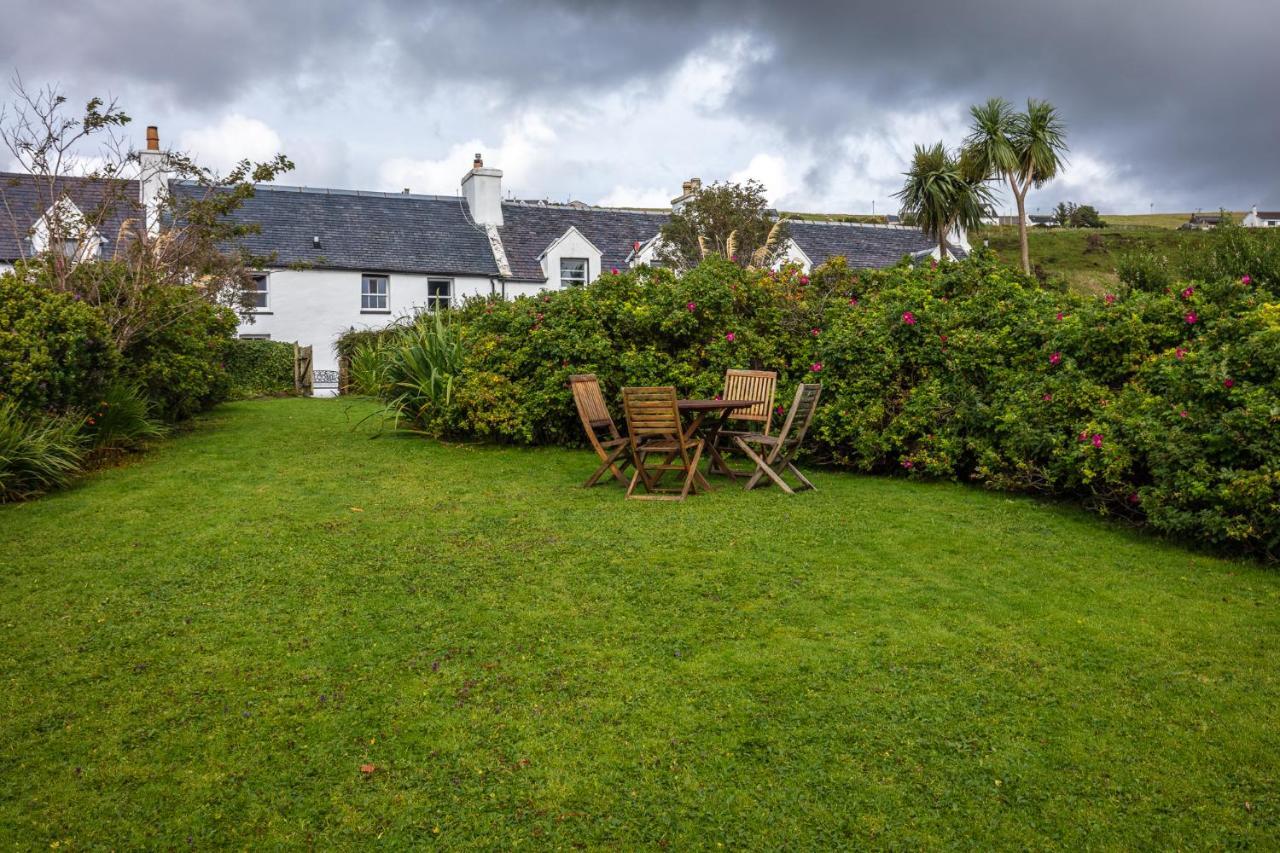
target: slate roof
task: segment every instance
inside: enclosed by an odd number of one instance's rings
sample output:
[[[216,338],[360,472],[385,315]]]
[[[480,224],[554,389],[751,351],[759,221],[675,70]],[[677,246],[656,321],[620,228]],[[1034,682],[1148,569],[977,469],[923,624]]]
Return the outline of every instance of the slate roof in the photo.
[[[31,254],[30,246],[24,242],[34,224],[43,217],[56,198],[68,197],[91,222],[98,223],[99,234],[110,243],[120,239],[121,229],[130,218],[136,218],[140,224],[139,186],[136,181],[62,177],[51,188],[47,179],[37,179],[29,175],[0,172],[0,261],[16,261]]]
[[[837,256],[843,256],[852,268],[879,268],[893,265],[905,256],[929,251],[936,247],[936,242],[915,228],[882,226],[848,223],[834,223],[792,220],[786,223],[791,237],[816,267]],[[963,257],[963,251],[953,248],[955,255]]]
[[[258,255],[274,254],[281,265],[305,264],[315,268],[378,272],[407,272],[496,276],[498,272],[486,233],[472,222],[463,200],[457,197],[315,189],[278,186],[257,186],[256,194],[231,215],[237,221],[260,224],[261,233],[241,238],[242,246]],[[174,194],[198,197],[206,191],[192,184],[174,182],[170,187]],[[313,244],[315,236],[320,238],[319,248]]]
[[[665,213],[646,212],[612,208],[598,208],[518,202],[503,203],[504,224],[499,230],[514,279],[529,281],[545,281],[539,257],[550,244],[573,226],[602,252],[601,270],[624,269],[635,242],[644,242],[655,236],[670,216]]]

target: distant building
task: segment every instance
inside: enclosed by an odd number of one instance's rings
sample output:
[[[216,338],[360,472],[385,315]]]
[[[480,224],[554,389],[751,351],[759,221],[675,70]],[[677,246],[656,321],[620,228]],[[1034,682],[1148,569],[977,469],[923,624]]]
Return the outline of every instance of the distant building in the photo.
[[[1197,212],[1192,214],[1188,222],[1180,226],[1180,230],[1209,230],[1218,226],[1223,223],[1224,217],[1222,213],[1205,213]],[[1226,217],[1227,221],[1232,221],[1229,213]]]
[[[1259,228],[1273,228],[1280,227],[1280,211],[1259,211],[1255,204],[1251,210],[1243,219],[1241,223],[1244,227]]]

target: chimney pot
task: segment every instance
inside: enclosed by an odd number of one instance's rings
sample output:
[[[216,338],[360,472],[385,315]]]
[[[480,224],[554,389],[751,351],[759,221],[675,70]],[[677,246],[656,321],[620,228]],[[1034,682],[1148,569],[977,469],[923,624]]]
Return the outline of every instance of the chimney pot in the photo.
[[[690,179],[690,187],[692,192],[696,192],[700,191],[702,183],[700,178],[695,177]]]
[[[159,135],[157,126],[148,126],[146,132],[147,150],[152,151],[159,151]]]
[[[482,156],[480,152],[476,152],[474,156],[473,164],[473,168],[483,168],[483,163]]]
[[[687,195],[691,192],[691,181],[685,180],[687,181],[682,182],[682,194]]]

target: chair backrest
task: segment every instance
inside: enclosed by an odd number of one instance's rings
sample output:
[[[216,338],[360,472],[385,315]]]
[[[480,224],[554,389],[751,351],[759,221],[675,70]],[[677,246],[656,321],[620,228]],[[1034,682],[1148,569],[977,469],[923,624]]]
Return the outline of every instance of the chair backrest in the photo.
[[[569,381],[575,404],[585,430],[590,434],[599,429],[605,429],[615,438],[618,434],[616,427],[606,405],[598,379],[594,374],[570,375]]]
[[[800,384],[797,389],[794,399],[779,436],[778,448],[791,447],[802,442],[815,414],[822,388],[821,384]]]
[[[668,386],[654,387],[629,387],[622,390],[628,434],[634,447],[638,438],[650,436],[669,436],[677,439],[682,433],[675,388]]]
[[[744,421],[763,424],[762,432],[767,435],[771,425],[776,392],[777,372],[765,371],[730,369],[726,371],[723,394],[724,400],[755,400],[756,404],[749,408],[737,410],[729,416],[729,420]]]

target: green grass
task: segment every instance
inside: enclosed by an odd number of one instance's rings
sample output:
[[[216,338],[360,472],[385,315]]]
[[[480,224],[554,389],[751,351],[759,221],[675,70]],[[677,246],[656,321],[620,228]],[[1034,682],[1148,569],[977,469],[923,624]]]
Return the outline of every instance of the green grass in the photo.
[[[1151,214],[1102,214],[1102,218],[1108,225],[1121,227],[1132,226],[1152,228],[1176,229],[1190,220],[1191,213],[1153,213]],[[1243,212],[1234,212],[1234,216],[1237,223],[1247,214]],[[1208,214],[1219,212],[1217,208],[1201,211]]]
[[[1087,293],[1100,293],[1117,284],[1116,264],[1123,255],[1130,252],[1152,250],[1175,250],[1191,241],[1204,240],[1204,233],[1180,231],[1154,227],[1128,227],[1099,229],[1031,229],[1028,234],[1030,252],[1033,265],[1038,265],[1051,276],[1062,277],[1073,289]],[[1016,266],[1021,262],[1017,229],[1011,225],[984,229],[970,238],[977,246],[985,239],[1004,262]],[[1099,237],[1103,243],[1099,249],[1091,247],[1088,240],[1091,235]]]
[[[618,487],[576,488],[594,463],[589,453],[450,445],[396,435],[372,440],[349,429],[368,404],[293,399],[228,404],[150,454],[38,502],[0,507],[0,762],[0,843],[7,847],[325,846],[434,840],[451,847],[731,847],[825,849],[839,846],[1141,848],[1272,846],[1280,832],[1280,576],[1251,564],[1199,555],[1061,507],[953,485],[818,472],[819,491],[794,497],[724,488],[681,504],[625,503]]]

